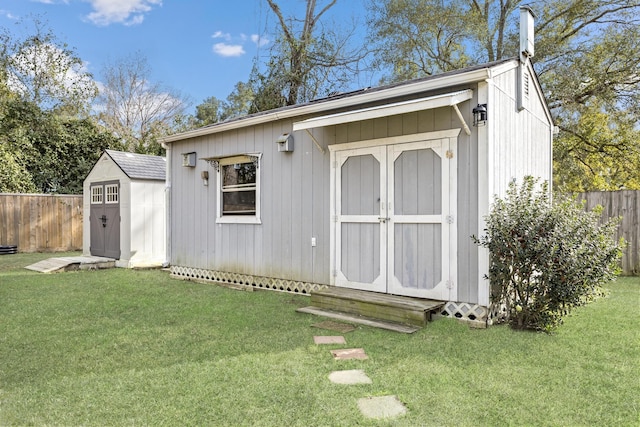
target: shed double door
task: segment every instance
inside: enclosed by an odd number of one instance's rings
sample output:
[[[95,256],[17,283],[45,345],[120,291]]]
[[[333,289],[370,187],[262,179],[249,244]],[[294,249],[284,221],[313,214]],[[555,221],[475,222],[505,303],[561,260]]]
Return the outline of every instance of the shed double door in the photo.
[[[335,152],[335,174],[334,178],[335,204],[334,278],[336,286],[415,297],[448,300],[456,294],[455,271],[455,179],[456,171],[454,154],[456,139],[445,139],[351,149]]]
[[[110,182],[103,182],[91,183],[90,188],[90,253],[94,256],[100,256],[118,259],[120,258],[120,185],[118,181],[112,181]]]

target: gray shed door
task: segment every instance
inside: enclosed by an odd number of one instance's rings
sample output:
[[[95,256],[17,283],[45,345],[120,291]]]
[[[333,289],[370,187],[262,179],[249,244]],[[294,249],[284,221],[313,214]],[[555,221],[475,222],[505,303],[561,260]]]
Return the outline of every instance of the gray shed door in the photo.
[[[448,300],[456,284],[452,279],[452,261],[450,254],[455,251],[455,175],[455,163],[450,138],[427,141],[359,148],[335,152],[335,248],[335,285],[339,286],[401,295]]]
[[[120,259],[120,185],[118,181],[92,183],[90,186],[90,249],[91,255],[98,256],[102,256],[116,259]]]

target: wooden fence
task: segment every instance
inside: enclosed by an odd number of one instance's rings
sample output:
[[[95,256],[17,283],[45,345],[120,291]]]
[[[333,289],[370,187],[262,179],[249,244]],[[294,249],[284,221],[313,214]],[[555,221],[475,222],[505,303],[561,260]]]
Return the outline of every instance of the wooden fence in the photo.
[[[618,230],[618,234],[617,238],[623,237],[627,244],[621,261],[621,265],[624,275],[640,275],[640,190],[620,190],[622,191],[604,192],[588,192],[578,194],[578,200],[586,200],[587,211],[600,204],[603,208],[603,218],[608,218],[622,216],[622,221]]]
[[[17,245],[18,252],[52,252],[81,250],[83,242],[83,195],[50,195],[28,194],[0,194],[0,245]]]

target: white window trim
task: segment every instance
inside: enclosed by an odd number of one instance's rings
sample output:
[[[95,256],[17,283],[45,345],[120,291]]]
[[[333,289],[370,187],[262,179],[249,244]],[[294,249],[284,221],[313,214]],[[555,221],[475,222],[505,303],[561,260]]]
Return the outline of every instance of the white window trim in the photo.
[[[90,204],[94,205],[97,204],[103,204],[104,196],[103,186],[102,185],[99,185],[95,186],[91,186],[90,197]]]
[[[104,196],[105,204],[118,204],[119,202],[119,184],[108,184],[104,186]],[[111,197],[115,196],[115,200],[109,200],[111,195]],[[110,189],[115,189],[115,192],[109,192]]]
[[[260,190],[261,192],[260,166],[262,153],[251,153],[246,155],[238,155],[220,158],[216,160],[218,164],[217,171],[217,200],[216,223],[219,224],[262,224],[260,208],[261,203]],[[223,166],[231,164],[252,162],[257,157],[256,176],[256,208],[255,215],[222,215],[222,177],[221,172]]]

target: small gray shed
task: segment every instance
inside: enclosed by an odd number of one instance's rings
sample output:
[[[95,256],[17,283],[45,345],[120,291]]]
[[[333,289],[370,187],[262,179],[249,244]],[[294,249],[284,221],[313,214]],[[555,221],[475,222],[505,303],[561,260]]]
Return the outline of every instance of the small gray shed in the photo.
[[[120,267],[146,267],[161,266],[166,258],[165,180],[166,174],[166,158],[111,150],[106,150],[84,180],[83,193],[83,254],[113,258],[117,260],[116,265]]]

